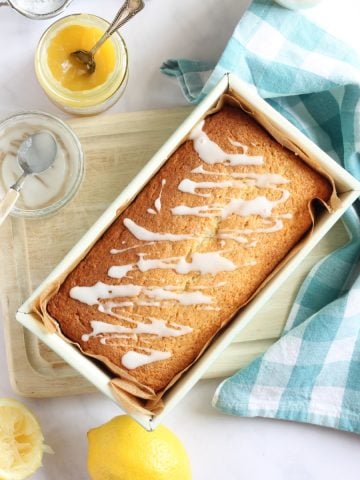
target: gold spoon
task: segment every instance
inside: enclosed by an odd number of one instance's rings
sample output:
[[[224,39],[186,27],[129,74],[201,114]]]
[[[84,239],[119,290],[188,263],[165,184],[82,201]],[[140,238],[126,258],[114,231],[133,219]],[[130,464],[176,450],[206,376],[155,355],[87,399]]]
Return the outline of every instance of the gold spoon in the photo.
[[[143,0],[126,0],[125,2],[118,12],[110,25],[103,35],[89,51],[85,50],[78,50],[71,53],[71,56],[75,58],[80,64],[85,65],[89,74],[93,74],[96,68],[96,63],[94,57],[96,53],[106,40],[108,40],[113,33],[144,8],[144,4]]]

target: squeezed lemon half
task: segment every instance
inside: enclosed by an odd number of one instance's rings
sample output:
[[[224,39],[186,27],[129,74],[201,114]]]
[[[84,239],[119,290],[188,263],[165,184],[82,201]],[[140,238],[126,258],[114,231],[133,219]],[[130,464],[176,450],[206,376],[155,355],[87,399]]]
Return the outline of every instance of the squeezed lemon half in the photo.
[[[44,451],[52,452],[50,448],[44,445],[44,438],[39,424],[34,416],[25,405],[15,400],[7,398],[0,398],[0,480],[23,480],[35,472],[41,465]]]

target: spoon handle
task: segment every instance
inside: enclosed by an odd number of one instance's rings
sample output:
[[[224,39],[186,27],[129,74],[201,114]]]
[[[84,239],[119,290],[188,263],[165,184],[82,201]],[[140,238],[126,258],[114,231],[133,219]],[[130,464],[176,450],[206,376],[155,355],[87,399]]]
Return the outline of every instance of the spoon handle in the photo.
[[[142,10],[145,6],[143,0],[126,0],[107,29],[102,37],[98,41],[90,51],[93,56],[106,40],[117,30],[128,21],[135,15]]]
[[[20,194],[19,191],[17,191],[12,188],[10,188],[3,199],[0,202],[0,227],[12,209],[16,202]]]

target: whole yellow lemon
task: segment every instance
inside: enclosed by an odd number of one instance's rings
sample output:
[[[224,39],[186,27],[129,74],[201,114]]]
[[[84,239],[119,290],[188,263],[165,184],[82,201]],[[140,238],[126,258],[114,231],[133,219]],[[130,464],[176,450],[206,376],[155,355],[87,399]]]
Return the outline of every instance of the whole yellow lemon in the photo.
[[[118,416],[101,426],[88,431],[88,471],[92,480],[191,480],[191,473],[189,459],[182,443],[166,426],[160,426],[153,432],[147,432],[130,417],[125,416]]]

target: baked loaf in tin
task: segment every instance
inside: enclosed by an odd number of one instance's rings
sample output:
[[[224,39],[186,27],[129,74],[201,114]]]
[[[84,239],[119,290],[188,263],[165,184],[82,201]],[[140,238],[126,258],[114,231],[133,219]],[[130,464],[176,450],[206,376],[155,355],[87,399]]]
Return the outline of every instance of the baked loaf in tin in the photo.
[[[236,107],[224,106],[196,125],[186,140],[171,156],[130,205],[124,210],[74,269],[47,302],[47,314],[55,321],[62,336],[80,346],[83,352],[105,363],[107,367],[128,384],[136,386],[135,393],[144,392],[143,398],[150,400],[165,390],[201,353],[211,340],[255,294],[278,265],[310,230],[313,223],[310,205],[315,198],[328,202],[333,190],[331,182],[274,139],[248,114]]]

